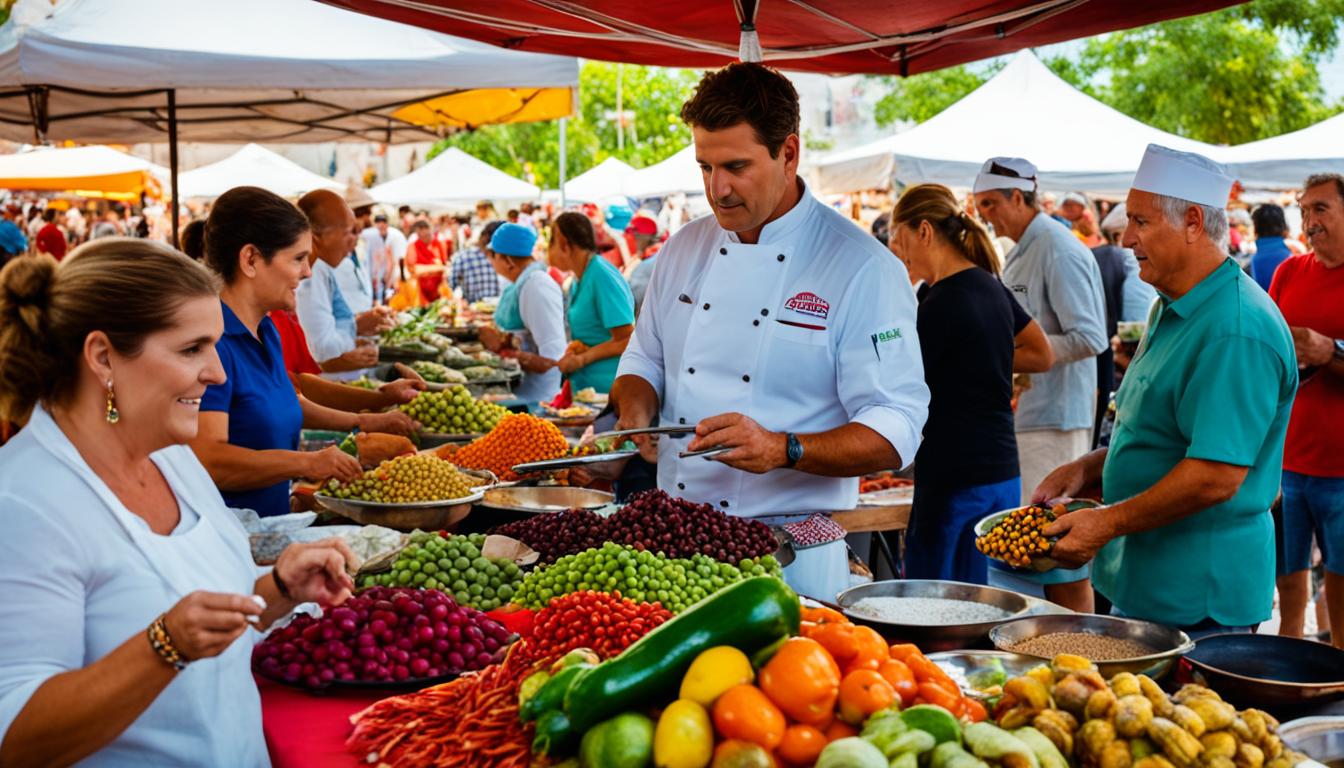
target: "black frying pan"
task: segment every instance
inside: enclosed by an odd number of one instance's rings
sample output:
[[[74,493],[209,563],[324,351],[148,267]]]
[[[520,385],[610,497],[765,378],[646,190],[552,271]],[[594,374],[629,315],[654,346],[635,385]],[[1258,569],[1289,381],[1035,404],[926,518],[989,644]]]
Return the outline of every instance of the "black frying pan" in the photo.
[[[1238,706],[1263,708],[1308,703],[1323,703],[1344,696],[1344,651],[1316,642],[1265,634],[1220,634],[1198,640],[1195,649],[1185,656],[1178,670],[1178,681],[1204,684]]]

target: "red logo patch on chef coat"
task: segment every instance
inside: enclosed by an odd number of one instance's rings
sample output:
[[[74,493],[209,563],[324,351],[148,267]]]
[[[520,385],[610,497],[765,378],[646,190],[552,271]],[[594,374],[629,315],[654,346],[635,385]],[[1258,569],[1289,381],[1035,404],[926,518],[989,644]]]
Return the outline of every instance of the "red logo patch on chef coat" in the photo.
[[[828,317],[830,306],[824,299],[810,292],[802,292],[789,299],[785,304],[785,309],[811,316],[824,319]]]

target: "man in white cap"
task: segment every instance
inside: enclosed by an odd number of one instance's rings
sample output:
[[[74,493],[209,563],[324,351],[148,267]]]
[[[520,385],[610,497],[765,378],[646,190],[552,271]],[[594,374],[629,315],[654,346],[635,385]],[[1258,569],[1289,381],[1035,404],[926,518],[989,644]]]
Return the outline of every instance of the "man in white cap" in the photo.
[[[979,214],[993,225],[996,234],[1007,236],[1017,243],[1006,255],[1002,280],[1026,310],[1045,330],[1057,362],[1048,372],[1031,375],[1031,387],[1021,394],[1015,416],[1024,504],[1042,478],[1055,467],[1084,455],[1092,446],[1097,380],[1095,357],[1109,347],[1101,275],[1094,256],[1068,228],[1037,209],[1036,167],[1025,159],[1000,157],[987,160],[976,179],[973,190]],[[1044,597],[1072,609],[1090,613],[1094,602],[1086,568],[1030,575],[1030,581],[1045,585]],[[990,583],[1038,592],[997,566],[990,572]]]
[[[1143,279],[1157,288],[1160,298],[1149,314],[1149,326],[1118,393],[1116,425],[1109,448],[1097,450],[1052,472],[1034,492],[1036,501],[1071,495],[1100,480],[1106,506],[1065,515],[1044,532],[1059,538],[1053,555],[1068,566],[1094,560],[1093,579],[1098,590],[1113,602],[1115,613],[1179,627],[1196,637],[1222,631],[1247,631],[1271,615],[1275,575],[1275,536],[1269,508],[1279,488],[1285,436],[1298,380],[1293,340],[1285,321],[1264,291],[1227,256],[1225,207],[1233,180],[1217,164],[1201,156],[1149,144],[1126,201],[1128,224],[1122,243],[1135,251]]]

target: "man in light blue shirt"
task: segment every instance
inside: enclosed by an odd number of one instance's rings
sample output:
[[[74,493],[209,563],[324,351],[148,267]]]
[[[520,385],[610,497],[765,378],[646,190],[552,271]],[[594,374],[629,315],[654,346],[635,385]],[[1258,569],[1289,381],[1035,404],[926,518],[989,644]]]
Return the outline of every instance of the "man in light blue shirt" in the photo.
[[[1016,245],[1006,256],[1002,280],[1019,302],[1046,332],[1055,356],[1055,366],[1045,373],[1031,375],[1031,387],[1020,394],[1015,416],[1024,504],[1041,480],[1058,465],[1079,458],[1090,450],[1097,392],[1096,356],[1109,347],[1101,274],[1092,252],[1067,228],[1037,209],[1036,167],[1025,159],[1000,157],[987,160],[975,181],[974,192],[979,214],[993,225],[996,234],[1016,240]],[[1085,570],[1051,574],[1045,592],[1046,598],[1078,611],[1091,612],[1093,601]]]
[[[300,283],[297,293],[296,312],[307,339],[310,352],[324,372],[339,380],[353,380],[369,373],[378,360],[377,346],[370,344],[360,344],[358,337],[375,333],[391,325],[390,312],[382,307],[357,315],[346,300],[339,284],[337,270],[352,251],[354,243],[354,217],[348,205],[334,192],[319,190],[306,194],[299,202],[312,227],[312,275]]]

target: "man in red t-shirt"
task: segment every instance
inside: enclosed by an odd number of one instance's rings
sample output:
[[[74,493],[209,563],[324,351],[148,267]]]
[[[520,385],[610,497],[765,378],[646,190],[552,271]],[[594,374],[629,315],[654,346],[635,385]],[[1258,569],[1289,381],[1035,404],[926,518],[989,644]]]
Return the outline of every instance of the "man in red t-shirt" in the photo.
[[[47,208],[43,214],[43,218],[46,223],[41,227],[36,236],[36,243],[38,251],[52,255],[58,261],[62,260],[67,250],[68,244],[65,234],[55,222],[58,212],[55,208]]]
[[[1290,326],[1302,375],[1285,443],[1278,571],[1281,617],[1280,635],[1301,636],[1310,586],[1311,543],[1313,535],[1324,556],[1326,600],[1334,645],[1344,649],[1344,310],[1344,174],[1318,174],[1307,179],[1300,202],[1304,230],[1315,252],[1289,257],[1276,269],[1269,291]]]

